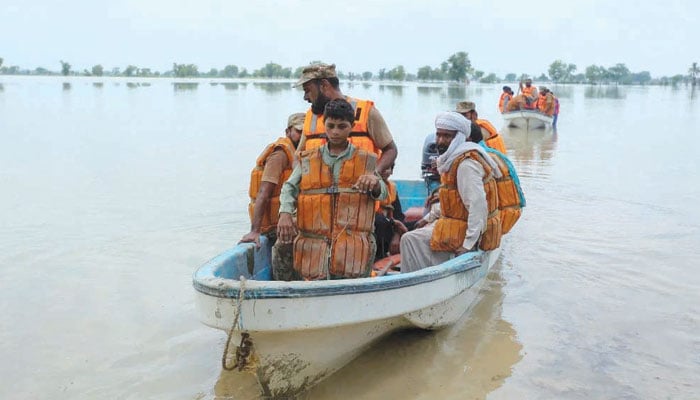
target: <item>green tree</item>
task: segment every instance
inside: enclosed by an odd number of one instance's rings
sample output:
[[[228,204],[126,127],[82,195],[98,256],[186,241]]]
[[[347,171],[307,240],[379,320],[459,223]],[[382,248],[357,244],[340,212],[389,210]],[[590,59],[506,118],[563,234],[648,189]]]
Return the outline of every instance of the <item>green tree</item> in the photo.
[[[0,58],[0,68],[1,68],[4,61],[4,60],[1,56]]]
[[[485,71],[475,70],[472,75],[472,77],[475,81],[479,81],[485,74]]]
[[[150,68],[140,68],[138,72],[138,76],[147,77],[152,76],[153,74]]]
[[[138,67],[137,67],[133,65],[128,65],[125,69],[123,73],[124,76],[126,77],[130,77],[134,76],[138,74]]]
[[[602,66],[591,65],[586,68],[584,76],[589,83],[596,84],[601,82],[607,77],[607,72],[606,68]]]
[[[631,73],[624,63],[619,63],[614,66],[608,69],[608,75],[611,81],[617,83],[623,83],[627,81]]]
[[[194,64],[181,64],[173,63],[173,74],[177,77],[195,77],[199,76],[198,67]]]
[[[484,77],[481,79],[480,80],[481,83],[494,83],[498,82],[498,79],[495,73],[490,73],[490,74],[485,77]]]
[[[644,85],[648,83],[652,80],[650,73],[647,71],[644,71],[636,73],[632,73],[630,77],[631,82],[634,83]]]
[[[567,76],[567,65],[561,60],[555,60],[549,67],[548,72],[550,79],[555,82],[563,82]]]
[[[36,69],[35,67],[34,74],[37,75],[48,75],[52,74],[45,68],[41,67],[37,67]]]
[[[380,81],[386,79],[387,77],[386,70],[387,69],[383,68],[378,71],[378,78]]]
[[[511,82],[515,82],[517,79],[517,75],[514,73],[507,73],[505,77],[505,81]]]
[[[459,82],[460,81],[466,81],[467,74],[472,72],[471,62],[470,61],[467,52],[458,52],[449,57],[447,61],[448,65],[448,75],[451,80]]]
[[[211,77],[215,77],[219,75],[219,73],[218,69],[214,68],[211,68],[209,72],[208,71],[207,76]]]
[[[427,66],[420,67],[417,72],[416,77],[417,75],[417,79],[421,80],[426,81],[431,79],[432,69],[431,67],[426,65]]]
[[[96,65],[94,65],[91,69],[91,74],[94,76],[103,76],[104,70],[102,65],[98,64]]]
[[[226,65],[222,71],[220,73],[222,77],[234,78],[238,76],[239,72],[239,70],[238,66],[234,65]]]
[[[366,81],[367,81],[371,80],[373,76],[372,72],[368,71],[366,71],[362,73],[362,79]]]
[[[246,68],[244,68],[239,72],[238,77],[241,78],[245,78],[249,76],[249,74]]]
[[[693,62],[688,71],[690,81],[692,86],[695,87],[697,83],[698,75],[700,75],[700,67],[699,67],[697,62]],[[0,57],[0,65],[2,64],[2,60]]]
[[[398,65],[392,69],[387,73],[388,77],[387,78],[391,80],[401,81],[405,81],[406,73],[404,68],[402,65]]]
[[[71,72],[71,65],[67,62],[62,61],[64,60],[60,60],[61,66],[61,71],[62,75],[66,76],[70,74]]]

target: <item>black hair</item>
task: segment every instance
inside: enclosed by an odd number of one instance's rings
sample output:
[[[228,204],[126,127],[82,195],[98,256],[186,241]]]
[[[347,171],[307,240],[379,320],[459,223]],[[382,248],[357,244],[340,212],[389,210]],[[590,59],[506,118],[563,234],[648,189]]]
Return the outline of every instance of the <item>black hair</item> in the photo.
[[[475,123],[471,122],[471,129],[469,137],[467,140],[470,141],[477,143],[481,142],[483,139],[483,134],[481,129],[480,126]]]
[[[331,118],[344,120],[349,122],[352,124],[355,120],[355,111],[350,103],[344,99],[340,98],[329,101],[326,105],[324,111],[324,118],[326,119]]]

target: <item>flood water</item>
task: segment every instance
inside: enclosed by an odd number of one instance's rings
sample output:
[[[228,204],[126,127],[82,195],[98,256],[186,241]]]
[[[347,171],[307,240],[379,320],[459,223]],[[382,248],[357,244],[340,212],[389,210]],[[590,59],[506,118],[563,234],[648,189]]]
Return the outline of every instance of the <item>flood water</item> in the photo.
[[[262,148],[283,133],[288,114],[307,109],[300,90],[290,88],[289,82],[270,83],[149,80],[30,78],[0,76],[0,307],[4,315],[0,324],[0,399],[255,399],[256,393],[252,380],[220,369],[225,333],[201,325],[195,312],[191,275],[198,266],[236,243],[249,227],[246,209],[249,171]],[[517,167],[528,202],[522,218],[504,240],[502,257],[488,276],[474,309],[454,326],[437,332],[408,331],[386,338],[301,398],[306,399],[553,399],[700,399],[700,207],[700,94],[685,87],[605,87],[565,86],[552,88],[562,103],[558,132],[503,131],[509,155]],[[481,117],[503,126],[496,107],[501,85],[463,86],[359,84],[340,86],[345,93],[374,100],[393,133],[399,149],[395,178],[418,179],[423,138],[432,131],[434,115],[466,99],[475,101]]]

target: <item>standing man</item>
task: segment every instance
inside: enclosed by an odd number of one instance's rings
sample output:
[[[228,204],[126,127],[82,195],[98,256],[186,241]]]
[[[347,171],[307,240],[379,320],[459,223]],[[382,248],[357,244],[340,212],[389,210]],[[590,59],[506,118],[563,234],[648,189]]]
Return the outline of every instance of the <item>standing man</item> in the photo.
[[[251,231],[243,236],[239,243],[253,242],[260,248],[260,234],[266,234],[273,244],[276,238],[276,232],[280,202],[279,198],[282,185],[290,175],[295,163],[295,151],[300,139],[305,113],[296,113],[289,116],[285,132],[285,136],[268,145],[256,160],[256,165],[251,172],[249,191],[250,200],[249,207],[249,212],[251,223]]]
[[[387,187],[376,171],[376,154],[355,147],[348,139],[356,119],[356,109],[343,98],[327,102],[324,113],[324,119],[327,142],[321,146],[302,152],[299,162],[282,188],[279,222],[277,228],[278,240],[273,249],[273,270],[285,275],[291,274],[290,280],[299,278],[309,280],[369,277],[376,249],[376,244],[373,233],[375,212],[375,201],[387,199]],[[296,224],[292,216],[295,209],[297,213]]]
[[[307,150],[322,146],[327,140],[323,116],[324,108],[329,101],[337,99],[345,99],[352,105],[355,112],[355,120],[349,140],[356,148],[360,148],[373,153],[380,157],[376,167],[378,174],[393,165],[397,156],[397,149],[392,136],[381,114],[370,100],[362,100],[343,95],[339,88],[339,82],[334,64],[324,64],[320,63],[310,65],[302,70],[302,74],[295,86],[301,86],[304,91],[304,99],[312,105],[306,114],[302,138],[299,145],[299,150]]]
[[[475,102],[463,101],[458,103],[457,102],[456,111],[461,114],[470,121],[473,126],[477,126],[481,129],[481,133],[485,141],[486,145],[499,151],[504,154],[506,154],[506,148],[503,140],[494,126],[487,120],[478,118],[478,114],[475,108]]]
[[[538,94],[536,86],[532,86],[532,79],[529,78],[525,80],[525,85],[523,86],[522,80],[519,85],[523,95],[525,99],[525,109],[535,109],[535,103],[538,98]]]
[[[497,248],[500,243],[500,218],[497,206],[498,196],[495,179],[502,176],[498,167],[481,145],[468,141],[469,129],[469,122],[456,112],[443,112],[438,114],[435,121],[437,146],[440,154],[437,160],[437,168],[441,175],[442,184],[439,189],[440,205],[440,215],[438,219],[403,235],[401,239],[400,248],[402,257],[401,266],[401,273],[411,272],[446,261],[454,257],[479,248],[489,250]]]

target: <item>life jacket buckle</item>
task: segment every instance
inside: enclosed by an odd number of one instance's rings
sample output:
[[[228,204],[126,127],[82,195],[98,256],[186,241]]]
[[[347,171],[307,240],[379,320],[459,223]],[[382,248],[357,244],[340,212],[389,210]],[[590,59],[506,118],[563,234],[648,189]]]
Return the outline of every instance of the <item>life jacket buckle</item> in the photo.
[[[326,193],[329,194],[335,194],[340,193],[340,191],[337,185],[333,185],[327,188],[326,189]]]

